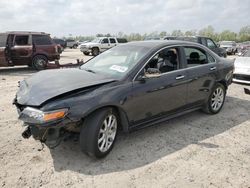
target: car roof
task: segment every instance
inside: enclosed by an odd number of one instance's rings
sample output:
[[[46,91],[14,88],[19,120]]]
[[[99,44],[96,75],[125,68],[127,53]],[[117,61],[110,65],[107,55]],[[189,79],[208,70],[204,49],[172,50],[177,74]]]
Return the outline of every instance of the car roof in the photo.
[[[24,34],[25,35],[30,34],[45,35],[51,35],[49,34],[44,32],[40,32],[26,31],[6,31],[8,32],[0,33],[1,34]]]
[[[130,42],[123,45],[127,45],[140,46],[142,47],[155,48],[167,46],[176,45],[190,45],[203,46],[199,44],[198,43],[186,41],[176,40],[151,40],[149,41],[142,41]]]

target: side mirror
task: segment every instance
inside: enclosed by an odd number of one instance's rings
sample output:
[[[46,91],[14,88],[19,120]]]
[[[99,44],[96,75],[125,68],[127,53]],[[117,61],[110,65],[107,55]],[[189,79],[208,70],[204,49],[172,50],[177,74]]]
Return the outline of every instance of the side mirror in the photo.
[[[148,68],[146,72],[148,74],[161,74],[160,70],[156,68]]]

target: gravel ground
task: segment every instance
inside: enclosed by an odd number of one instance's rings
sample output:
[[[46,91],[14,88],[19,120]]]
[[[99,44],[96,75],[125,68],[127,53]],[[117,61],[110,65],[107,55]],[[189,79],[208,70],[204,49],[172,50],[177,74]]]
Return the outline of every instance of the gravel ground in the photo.
[[[229,88],[224,107],[219,114],[211,116],[198,111],[182,116],[159,125],[129,134],[119,134],[114,150],[104,159],[98,161],[88,157],[80,151],[78,143],[70,140],[51,150],[46,147],[42,149],[41,144],[33,139],[23,139],[20,134],[24,129],[21,122],[17,120],[17,114],[12,102],[17,90],[17,82],[31,75],[36,71],[23,67],[19,68],[0,68],[0,131],[1,135],[0,146],[0,187],[112,187],[210,187],[238,187],[250,188],[250,96],[244,94],[243,88],[248,86],[233,84]],[[63,51],[61,62],[66,63],[71,62],[75,59],[88,59],[76,49]]]

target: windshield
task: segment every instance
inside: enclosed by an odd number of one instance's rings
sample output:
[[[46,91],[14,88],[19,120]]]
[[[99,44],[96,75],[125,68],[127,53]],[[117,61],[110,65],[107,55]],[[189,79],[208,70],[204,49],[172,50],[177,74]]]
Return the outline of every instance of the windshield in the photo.
[[[96,38],[91,41],[93,43],[99,43],[101,39],[100,38]]]
[[[233,43],[233,42],[228,41],[224,41],[219,44],[224,45],[231,45],[232,47]]]
[[[0,47],[6,47],[7,35],[1,34],[0,37]]]
[[[79,68],[93,73],[97,73],[105,74],[113,78],[118,79],[122,78],[124,76],[142,59],[147,53],[150,49],[145,47],[135,46],[121,45],[108,50],[101,54],[90,60]]]

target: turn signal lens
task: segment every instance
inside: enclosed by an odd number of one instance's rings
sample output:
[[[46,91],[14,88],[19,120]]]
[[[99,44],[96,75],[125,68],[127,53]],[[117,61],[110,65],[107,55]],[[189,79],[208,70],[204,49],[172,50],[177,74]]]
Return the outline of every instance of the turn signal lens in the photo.
[[[66,114],[67,110],[68,109],[63,109],[65,110],[56,111],[48,113],[45,113],[43,119],[45,122],[54,120],[63,118]]]

